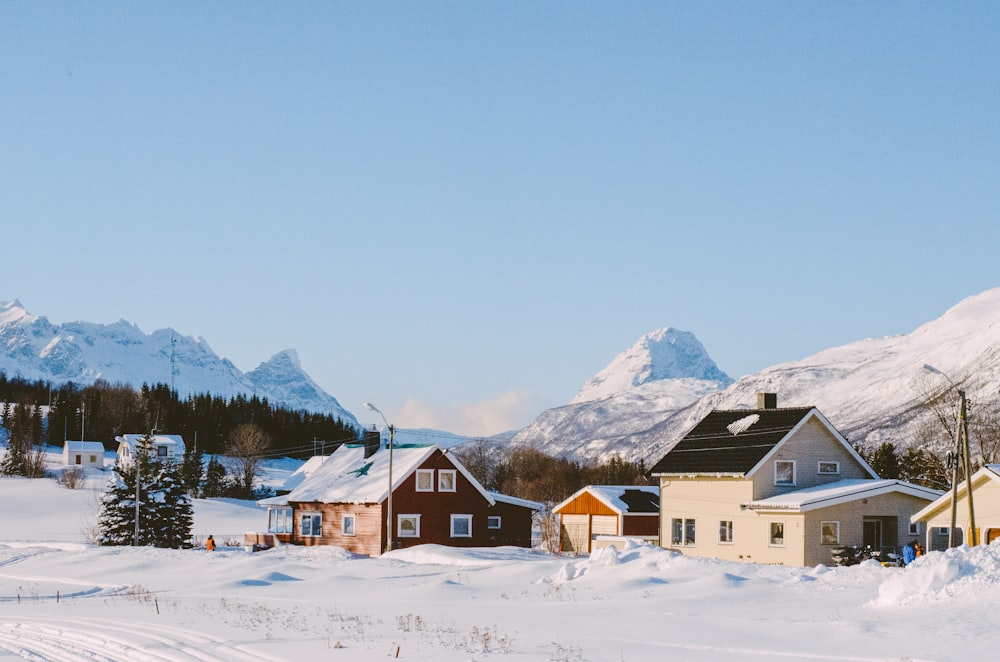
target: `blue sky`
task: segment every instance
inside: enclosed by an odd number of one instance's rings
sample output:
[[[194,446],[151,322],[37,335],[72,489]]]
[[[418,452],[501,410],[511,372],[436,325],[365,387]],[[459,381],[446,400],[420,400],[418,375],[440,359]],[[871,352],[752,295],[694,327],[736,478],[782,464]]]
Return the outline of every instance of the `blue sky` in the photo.
[[[722,369],[735,377],[846,342],[912,331],[967,296],[998,286],[997,250],[1000,245],[1000,6],[996,3],[433,2],[0,3],[0,243],[0,294],[53,321],[134,322],[147,332],[166,327],[203,338],[245,372],[285,348],[297,349],[306,372],[364,422],[376,422],[362,404],[370,399],[400,427],[429,426],[471,435],[524,426],[545,408],[566,404],[586,380],[648,331],[669,325],[695,333]]]

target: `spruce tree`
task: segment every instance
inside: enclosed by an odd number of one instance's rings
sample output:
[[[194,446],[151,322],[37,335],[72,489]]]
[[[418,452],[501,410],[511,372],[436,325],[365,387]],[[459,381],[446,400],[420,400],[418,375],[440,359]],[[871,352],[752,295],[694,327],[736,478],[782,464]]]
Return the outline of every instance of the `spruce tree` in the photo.
[[[102,545],[131,545],[182,548],[190,546],[193,509],[180,477],[178,466],[172,462],[156,463],[151,459],[152,435],[145,435],[136,446],[136,452],[131,466],[126,467],[116,464],[101,500],[101,506],[98,518],[98,543]],[[136,523],[138,519],[138,537],[136,537]],[[138,492],[135,483],[138,478]]]
[[[193,508],[178,466],[173,462],[168,461],[161,464],[154,480],[156,491],[150,507],[153,512],[152,532],[153,546],[176,549],[191,547],[191,531],[193,523]]]
[[[203,455],[200,449],[194,446],[190,446],[186,449],[180,469],[181,480],[188,494],[193,497],[198,497],[201,493],[201,486],[204,472],[203,461]]]

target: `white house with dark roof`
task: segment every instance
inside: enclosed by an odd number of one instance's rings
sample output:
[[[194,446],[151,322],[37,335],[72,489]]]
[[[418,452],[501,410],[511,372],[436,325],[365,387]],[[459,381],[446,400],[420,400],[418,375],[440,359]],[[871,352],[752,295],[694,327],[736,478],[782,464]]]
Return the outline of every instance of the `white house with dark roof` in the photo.
[[[897,480],[882,480],[816,407],[777,408],[773,394],[759,398],[758,409],[714,410],[698,423],[650,470],[660,483],[660,545],[691,555],[743,561],[807,566],[831,563],[832,549],[845,545],[869,545],[876,549],[902,547],[912,536],[910,518],[941,494],[935,490]]]

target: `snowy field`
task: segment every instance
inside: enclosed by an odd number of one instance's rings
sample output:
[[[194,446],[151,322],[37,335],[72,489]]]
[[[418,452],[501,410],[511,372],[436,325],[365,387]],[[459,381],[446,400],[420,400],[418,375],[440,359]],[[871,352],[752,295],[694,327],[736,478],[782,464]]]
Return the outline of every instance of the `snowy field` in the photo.
[[[464,550],[427,545],[373,559],[356,557],[337,548],[282,548],[251,554],[232,546],[215,552],[95,547],[87,542],[87,531],[93,527],[103,477],[97,474],[84,489],[68,490],[52,480],[0,479],[0,658],[43,660],[435,660],[637,661],[642,660],[789,660],[898,661],[990,659],[1000,645],[1000,545],[928,554],[906,569],[883,568],[874,562],[848,568],[786,568],[692,559],[650,546],[633,546],[580,558],[558,557],[515,548]],[[195,535],[202,538],[212,533],[218,541],[242,540],[243,531],[260,530],[267,518],[251,503],[227,500],[195,501]],[[277,482],[289,468],[275,464],[271,476]]]

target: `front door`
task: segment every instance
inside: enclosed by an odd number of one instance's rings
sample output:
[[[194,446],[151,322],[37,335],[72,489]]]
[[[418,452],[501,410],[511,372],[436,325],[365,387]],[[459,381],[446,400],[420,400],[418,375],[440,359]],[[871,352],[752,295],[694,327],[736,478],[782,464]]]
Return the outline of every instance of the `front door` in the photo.
[[[868,546],[875,550],[880,550],[882,546],[883,533],[881,520],[873,520],[865,519],[863,522],[863,545]]]

